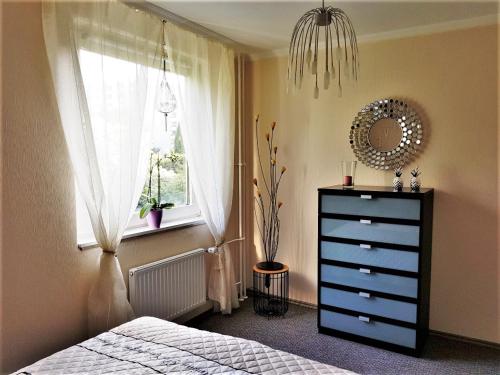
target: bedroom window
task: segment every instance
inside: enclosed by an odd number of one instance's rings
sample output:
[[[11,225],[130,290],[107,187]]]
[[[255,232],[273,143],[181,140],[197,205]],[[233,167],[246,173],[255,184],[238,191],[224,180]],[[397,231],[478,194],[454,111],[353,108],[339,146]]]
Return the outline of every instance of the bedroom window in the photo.
[[[164,114],[155,109],[152,113],[145,113],[144,117],[153,123],[151,138],[152,142],[151,147],[161,154],[160,173],[160,179],[161,201],[173,203],[174,208],[163,211],[162,227],[176,226],[200,220],[200,211],[193,196],[190,183],[189,168],[185,157],[183,140],[180,128],[180,119],[177,111],[170,113],[166,120]],[[89,107],[90,115],[94,127],[102,121],[100,112],[108,110],[119,111],[119,101],[112,97],[103,97],[103,91],[110,92],[114,90],[102,90],[103,82],[96,76],[91,73],[96,69],[105,69],[107,77],[106,84],[113,84],[120,90],[129,90],[120,78],[128,74],[137,74],[135,70],[137,65],[122,59],[101,55],[85,50],[80,50],[81,71]],[[85,204],[77,189],[77,239],[79,245],[93,243],[95,240]],[[130,220],[125,235],[137,235],[143,232],[152,232],[147,226],[146,220],[139,217],[139,211],[145,200],[145,196],[141,196],[138,202],[136,211]],[[148,70],[149,81],[146,95],[144,100],[157,100],[156,94],[161,70],[151,67],[143,67]],[[156,198],[158,182],[156,168],[152,176],[152,193]],[[168,73],[168,79],[182,84],[182,77],[176,76],[172,73]],[[146,195],[149,183],[149,174],[146,174],[142,193]],[[147,107],[156,108],[155,104]]]
[[[158,112],[154,114],[153,143],[153,149],[161,154],[160,171],[160,202],[173,203],[174,207],[170,209],[164,210],[163,215],[162,223],[168,223],[200,216],[200,211],[196,203],[190,184],[189,167],[185,157],[184,147],[177,110],[168,115],[166,124],[164,115]],[[145,202],[145,195],[147,194],[149,182],[149,175],[146,175],[142,194],[137,204],[136,211],[129,223],[129,228],[145,227],[145,220],[139,218],[139,210]],[[158,182],[156,168],[152,175],[152,195],[156,198]],[[154,161],[156,156],[152,156]]]

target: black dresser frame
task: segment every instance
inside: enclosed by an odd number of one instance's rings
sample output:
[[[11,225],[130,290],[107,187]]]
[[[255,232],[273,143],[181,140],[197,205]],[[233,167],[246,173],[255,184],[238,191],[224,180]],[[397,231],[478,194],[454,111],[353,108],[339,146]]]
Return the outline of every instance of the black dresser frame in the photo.
[[[322,333],[413,356],[420,356],[429,330],[430,287],[431,275],[432,235],[433,221],[433,205],[434,189],[422,189],[418,192],[412,192],[408,187],[397,193],[391,187],[365,186],[357,186],[352,189],[345,189],[340,185],[318,189],[318,286],[317,290],[318,310],[317,321],[318,331]],[[371,270],[394,275],[418,278],[418,287],[417,298],[401,296],[364,289],[345,286],[321,281],[321,265],[326,264],[352,268],[368,267],[365,265],[328,260],[321,257],[321,241],[353,244],[358,245],[362,243],[389,249],[418,252],[418,273],[380,267],[368,266]],[[321,326],[320,319],[321,309],[358,317],[360,313],[323,304],[321,300],[321,287],[333,288],[353,292],[367,292],[374,296],[405,302],[416,303],[417,307],[417,318],[415,324],[365,313],[361,314],[377,321],[409,328],[416,329],[416,349],[410,348],[341,331]],[[420,220],[413,220],[325,213],[321,212],[322,197],[326,195],[359,196],[363,194],[370,195],[374,198],[392,198],[415,199],[420,200]],[[419,225],[421,229],[419,235],[419,246],[398,245],[364,240],[355,240],[321,235],[322,231],[321,223],[323,218],[332,218],[348,220],[368,219],[374,222],[409,225]]]

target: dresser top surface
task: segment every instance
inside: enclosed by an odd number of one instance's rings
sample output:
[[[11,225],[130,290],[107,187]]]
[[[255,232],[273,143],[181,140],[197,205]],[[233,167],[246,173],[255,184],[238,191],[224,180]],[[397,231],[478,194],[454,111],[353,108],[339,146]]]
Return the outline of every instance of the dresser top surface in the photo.
[[[345,188],[341,185],[333,185],[335,186],[323,187],[318,189],[319,191],[324,192],[344,192],[349,195],[355,193],[392,193],[393,196],[399,195],[403,196],[410,195],[424,195],[429,194],[433,192],[433,188],[421,188],[419,192],[413,192],[409,187],[403,188],[403,191],[395,192],[392,187],[388,186],[367,186],[357,185],[352,188]]]

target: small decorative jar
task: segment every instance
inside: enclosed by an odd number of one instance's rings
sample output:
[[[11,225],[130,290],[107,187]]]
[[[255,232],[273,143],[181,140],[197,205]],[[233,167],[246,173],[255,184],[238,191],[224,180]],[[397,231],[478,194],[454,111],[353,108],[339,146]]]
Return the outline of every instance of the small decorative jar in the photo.
[[[394,170],[394,172],[395,176],[393,180],[393,187],[394,191],[402,191],[404,183],[403,184],[402,173],[403,172],[401,167],[399,167]]]
[[[420,191],[421,183],[420,178],[421,172],[418,167],[411,171],[410,186],[410,187],[413,192],[417,192]]]

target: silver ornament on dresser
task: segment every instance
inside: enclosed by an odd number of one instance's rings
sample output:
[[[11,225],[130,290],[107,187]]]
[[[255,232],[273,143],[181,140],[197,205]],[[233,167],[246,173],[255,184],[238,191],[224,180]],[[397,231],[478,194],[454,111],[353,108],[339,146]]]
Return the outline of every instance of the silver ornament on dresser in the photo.
[[[402,175],[403,171],[401,167],[399,167],[394,170],[394,172],[395,176],[393,180],[393,190],[396,191],[402,191],[404,183],[403,182]]]
[[[412,177],[410,179],[410,187],[413,192],[417,192],[420,191],[421,183],[420,178],[421,172],[419,169],[419,167],[417,167],[410,172]]]

